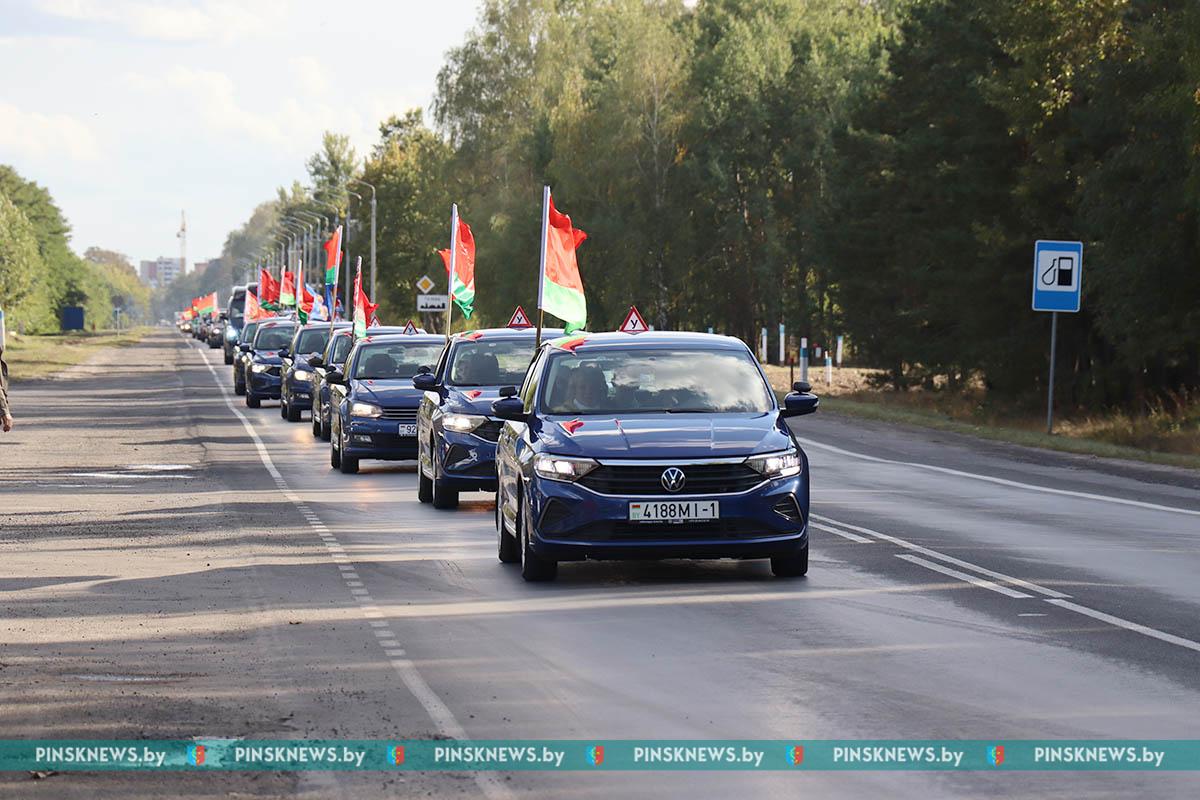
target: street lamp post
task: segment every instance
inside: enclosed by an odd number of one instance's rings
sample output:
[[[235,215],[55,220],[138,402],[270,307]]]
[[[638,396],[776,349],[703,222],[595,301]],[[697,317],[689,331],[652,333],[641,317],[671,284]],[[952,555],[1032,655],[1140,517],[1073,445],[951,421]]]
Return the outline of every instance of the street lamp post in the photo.
[[[361,179],[351,179],[350,183],[362,184],[371,190],[371,198],[370,202],[371,214],[370,278],[372,298],[376,298],[376,227],[377,205],[376,189],[375,186]]]

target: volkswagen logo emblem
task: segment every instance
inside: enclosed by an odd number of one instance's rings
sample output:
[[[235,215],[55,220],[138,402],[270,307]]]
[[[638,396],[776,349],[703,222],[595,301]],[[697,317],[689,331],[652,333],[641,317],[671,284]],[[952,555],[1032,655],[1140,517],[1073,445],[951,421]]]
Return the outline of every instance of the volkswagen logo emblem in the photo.
[[[663,488],[670,492],[677,492],[684,488],[686,481],[686,477],[683,471],[677,467],[670,467],[663,471],[660,481]]]

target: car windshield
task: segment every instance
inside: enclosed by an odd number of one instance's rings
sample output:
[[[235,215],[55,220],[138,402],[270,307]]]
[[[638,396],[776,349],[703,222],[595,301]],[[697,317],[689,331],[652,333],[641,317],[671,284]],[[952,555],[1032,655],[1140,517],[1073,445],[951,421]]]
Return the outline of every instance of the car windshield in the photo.
[[[306,354],[322,352],[327,344],[329,335],[329,330],[326,326],[321,328],[304,329],[300,332],[295,350],[299,354]]]
[[[416,374],[419,368],[436,362],[444,346],[439,343],[413,344],[395,343],[362,344],[356,357],[353,375],[353,379],[407,379]]]
[[[343,364],[353,345],[353,337],[349,335],[341,335],[334,338],[333,349],[329,363],[335,365]]]
[[[257,350],[278,350],[288,346],[295,329],[291,326],[280,326],[263,328],[258,331],[255,338],[253,348]]]
[[[244,327],[241,334],[241,342],[249,342],[253,341],[254,336],[257,330],[258,324],[257,322],[251,322]]]
[[[459,342],[450,355],[447,381],[449,385],[467,387],[519,385],[523,380],[534,351],[534,343],[531,339],[492,341],[480,340]]]
[[[657,413],[764,413],[773,407],[767,387],[751,354],[737,350],[687,349],[630,349],[550,354],[543,397],[545,413],[555,415]]]

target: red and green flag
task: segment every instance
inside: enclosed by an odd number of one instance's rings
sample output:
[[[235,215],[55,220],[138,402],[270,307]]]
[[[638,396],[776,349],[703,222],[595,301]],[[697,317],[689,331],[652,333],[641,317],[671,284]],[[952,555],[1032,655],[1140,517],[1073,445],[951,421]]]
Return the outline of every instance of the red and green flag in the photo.
[[[280,289],[279,284],[271,275],[267,269],[260,269],[260,276],[258,298],[263,308],[270,310],[274,310],[278,308]]]
[[[473,311],[475,295],[475,244],[472,231],[467,223],[457,216],[457,205],[452,208],[452,248],[438,251],[442,258],[447,269],[450,298],[456,303],[466,318],[470,318]]]
[[[245,300],[245,318],[249,321],[254,321],[275,316],[275,313],[262,307],[256,294],[248,291]]]
[[[296,304],[295,277],[291,271],[285,270],[282,275],[282,283],[279,290],[279,299],[278,304],[282,307],[294,307]]]
[[[583,328],[587,318],[586,300],[576,257],[576,250],[587,237],[587,233],[573,227],[570,217],[557,211],[547,185],[544,190],[544,206],[541,275],[538,300],[538,308],[557,317],[566,323],[565,330],[569,332]]]
[[[361,256],[356,259],[356,273],[354,283],[353,306],[353,329],[355,338],[366,336],[366,330],[372,323],[378,304],[370,302],[362,286]]]
[[[323,245],[327,258],[324,283],[328,285],[336,285],[338,281],[338,275],[341,259],[341,249],[342,227],[339,225]]]
[[[203,315],[207,315],[216,313],[218,304],[217,293],[214,291],[208,295],[197,298],[194,306],[198,314]]]

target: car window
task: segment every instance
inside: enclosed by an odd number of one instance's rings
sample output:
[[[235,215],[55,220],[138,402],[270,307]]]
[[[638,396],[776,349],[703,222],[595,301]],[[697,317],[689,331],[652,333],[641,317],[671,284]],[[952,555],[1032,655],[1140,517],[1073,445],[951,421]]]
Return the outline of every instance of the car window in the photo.
[[[260,328],[255,337],[253,346],[255,350],[279,350],[289,345],[295,329],[290,326],[279,326],[275,327]]]
[[[258,327],[258,322],[251,322],[246,325],[241,334],[240,341],[243,342],[252,342]]]
[[[344,364],[347,357],[353,345],[353,336],[343,334],[336,336],[333,342],[332,351],[327,363],[336,366]]]
[[[541,401],[546,414],[693,413],[763,413],[774,407],[768,388],[750,353],[733,350],[691,349],[631,349],[551,353],[549,358]]]
[[[355,359],[352,378],[360,380],[369,379],[400,379],[411,378],[420,368],[436,361],[443,346],[439,343],[420,344],[390,343],[360,344]]]
[[[462,387],[503,386],[519,384],[523,380],[534,351],[534,342],[532,338],[527,339],[490,341],[484,340],[458,342],[452,350],[446,381],[448,385]]]
[[[322,352],[328,340],[329,334],[329,328],[307,328],[300,330],[294,350],[298,354],[306,354]]]
[[[544,350],[538,359],[529,370],[526,376],[519,395],[524,403],[526,411],[531,411],[539,382],[546,363],[546,353]]]

